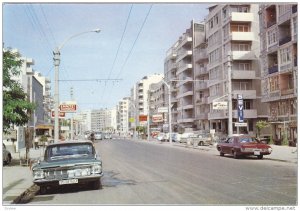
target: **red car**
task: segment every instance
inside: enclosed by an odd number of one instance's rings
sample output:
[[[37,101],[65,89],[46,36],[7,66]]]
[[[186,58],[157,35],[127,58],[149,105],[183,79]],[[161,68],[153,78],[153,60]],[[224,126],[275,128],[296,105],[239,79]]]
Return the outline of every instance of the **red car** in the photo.
[[[258,159],[262,159],[263,155],[267,155],[271,154],[272,150],[272,149],[269,145],[262,143],[258,140],[255,138],[248,135],[238,135],[227,138],[225,141],[217,143],[217,149],[220,153],[220,156],[224,156],[224,154],[229,154],[233,155],[233,157],[237,159],[241,156],[248,156],[252,155],[257,156]]]

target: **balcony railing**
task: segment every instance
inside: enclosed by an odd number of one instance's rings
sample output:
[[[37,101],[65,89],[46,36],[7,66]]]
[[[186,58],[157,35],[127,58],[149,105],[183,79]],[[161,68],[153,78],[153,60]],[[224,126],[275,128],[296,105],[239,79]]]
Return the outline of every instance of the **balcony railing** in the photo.
[[[280,46],[291,41],[291,36],[288,36],[279,40],[279,46]]]
[[[276,20],[270,20],[272,21],[268,21],[267,24],[267,28],[268,28],[274,25],[275,23],[276,25]]]
[[[278,65],[274,66],[268,68],[268,73],[270,74],[274,74],[272,73],[278,72]]]

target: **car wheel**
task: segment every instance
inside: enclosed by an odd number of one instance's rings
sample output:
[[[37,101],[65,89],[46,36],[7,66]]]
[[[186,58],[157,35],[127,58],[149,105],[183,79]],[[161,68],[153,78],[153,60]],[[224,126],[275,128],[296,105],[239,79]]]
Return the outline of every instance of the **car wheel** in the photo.
[[[221,150],[220,152],[220,156],[224,156],[224,154]]]
[[[198,145],[200,146],[204,146],[204,142],[202,141],[200,141]]]
[[[259,159],[263,159],[263,155],[258,155],[257,158]]]
[[[43,195],[47,193],[47,186],[40,186],[40,191],[39,191],[41,195]]]
[[[233,157],[236,159],[240,158],[239,157],[238,153],[235,151],[233,151]]]
[[[11,154],[8,155],[7,164],[11,163],[12,159],[12,158]]]
[[[95,190],[102,189],[102,186],[100,178],[99,180],[98,180],[91,182],[92,189]]]

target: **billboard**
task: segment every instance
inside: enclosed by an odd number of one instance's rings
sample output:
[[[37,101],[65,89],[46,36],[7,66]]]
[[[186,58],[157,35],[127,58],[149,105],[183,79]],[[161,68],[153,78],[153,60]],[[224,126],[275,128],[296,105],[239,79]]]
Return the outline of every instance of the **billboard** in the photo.
[[[159,122],[163,122],[164,120],[163,119],[163,115],[161,114],[156,114],[158,115],[153,115],[152,118],[152,122],[156,123]]]
[[[65,101],[67,102],[63,102],[59,107],[60,111],[63,112],[72,113],[76,112],[77,108],[77,104],[76,101]]]
[[[213,109],[220,110],[224,110],[228,109],[228,102],[224,101],[225,102],[213,102]]]
[[[139,115],[139,120],[140,122],[147,121],[147,115]]]
[[[237,106],[238,106],[237,110],[238,114],[238,122],[243,123],[244,121],[243,105],[243,99],[242,95],[238,94],[237,97],[237,102],[238,100]]]
[[[65,118],[65,112],[60,112],[59,110],[59,118]],[[51,117],[54,118],[55,117],[55,113],[54,110],[51,110]]]

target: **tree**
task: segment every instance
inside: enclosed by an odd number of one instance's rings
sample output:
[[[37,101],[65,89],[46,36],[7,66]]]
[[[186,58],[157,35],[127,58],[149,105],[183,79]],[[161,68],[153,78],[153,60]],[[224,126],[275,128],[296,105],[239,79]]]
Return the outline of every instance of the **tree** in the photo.
[[[261,120],[256,123],[256,127],[258,132],[258,137],[260,137],[261,130],[264,128],[269,127],[269,123],[265,121]]]
[[[10,128],[14,125],[18,126],[22,126],[26,124],[29,120],[31,114],[35,108],[34,104],[29,102],[28,98],[19,82],[13,79],[13,76],[18,76],[20,73],[20,68],[23,62],[20,58],[20,56],[18,53],[14,53],[9,50],[4,50],[3,53],[3,132],[8,133]]]

